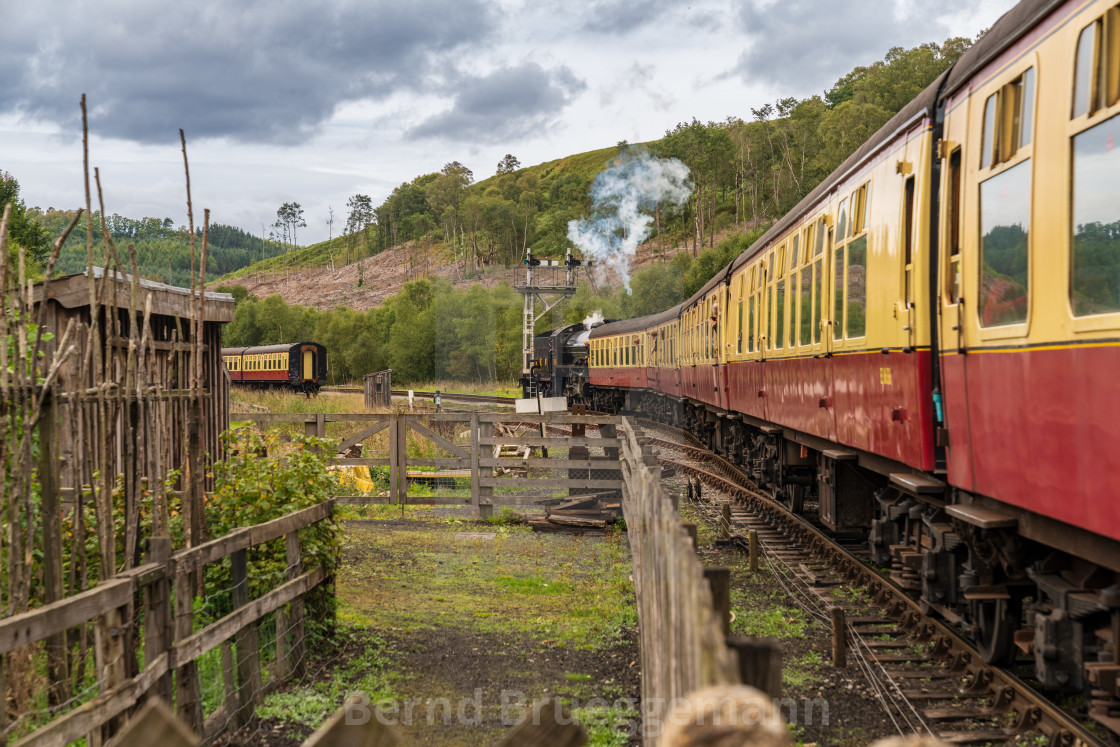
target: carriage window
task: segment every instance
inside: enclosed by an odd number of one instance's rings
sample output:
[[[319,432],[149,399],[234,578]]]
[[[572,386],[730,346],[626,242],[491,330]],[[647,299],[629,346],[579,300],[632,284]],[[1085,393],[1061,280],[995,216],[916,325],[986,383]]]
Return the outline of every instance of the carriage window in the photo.
[[[840,204],[838,215],[838,226],[835,239],[840,242],[847,237],[848,219],[848,200],[846,197]]]
[[[844,287],[844,250],[842,246],[838,246],[835,251],[835,280],[833,285],[834,303],[833,334],[834,340],[840,340],[843,336]]]
[[[1033,118],[1035,94],[1035,69],[1029,68],[1018,81],[1019,103],[1018,111],[1019,119],[1016,123],[1019,134],[1018,147],[1024,147],[1031,144],[1033,136]]]
[[[1071,306],[1076,317],[1120,311],[1120,147],[1120,114],[1075,136],[1072,142],[1072,233],[1070,291]]]
[[[799,336],[798,345],[808,345],[811,341],[812,313],[812,265],[806,265],[800,275],[800,297],[799,320]]]
[[[910,177],[905,180],[904,193],[904,203],[903,207],[904,215],[902,240],[903,244],[904,299],[908,303],[912,299],[913,265],[913,248],[916,188],[915,177]]]
[[[866,331],[866,307],[867,287],[866,270],[867,236],[865,235],[852,241],[848,247],[847,290],[847,314],[846,325],[847,337],[855,338],[864,336]]]
[[[1102,55],[1102,60],[1105,71],[1105,106],[1112,106],[1120,100],[1120,6],[1115,6],[1105,14],[1106,42]]]
[[[1095,64],[1098,30],[1102,23],[1098,20],[1088,26],[1082,31],[1078,41],[1073,92],[1073,102],[1072,117],[1076,118],[1090,113],[1090,105],[1096,97],[1093,95],[1095,86]]]
[[[737,353],[741,354],[743,351],[743,313],[744,309],[743,292],[743,284],[744,276],[741,275],[739,279],[739,297],[738,306],[737,329]]]
[[[947,303],[953,304],[957,303],[961,293],[960,278],[960,243],[962,158],[961,149],[957,147],[949,157],[947,214],[948,262],[948,274],[946,280]]]
[[[1030,161],[1025,161],[989,179],[980,184],[980,284],[978,310],[981,326],[987,327],[1019,323],[1027,320],[1029,293],[1029,243],[1032,169]]]
[[[995,138],[997,95],[992,94],[988,99],[985,106],[983,126],[982,149],[980,168],[987,168],[993,164],[993,154]]]
[[[814,252],[814,257],[818,257],[824,254],[826,236],[827,232],[826,219],[823,217],[818,220],[816,231],[816,240]]]
[[[857,189],[853,195],[852,202],[851,225],[851,234],[854,236],[862,232],[865,228],[866,224],[867,202],[867,195],[868,185],[866,184]]]
[[[799,259],[799,244],[800,238],[798,234],[793,236],[791,246],[790,269],[793,269],[797,267]]]
[[[775,334],[773,349],[780,349],[784,346],[785,318],[784,308],[785,298],[785,282],[784,278],[780,278],[775,285],[775,320],[774,324]]]

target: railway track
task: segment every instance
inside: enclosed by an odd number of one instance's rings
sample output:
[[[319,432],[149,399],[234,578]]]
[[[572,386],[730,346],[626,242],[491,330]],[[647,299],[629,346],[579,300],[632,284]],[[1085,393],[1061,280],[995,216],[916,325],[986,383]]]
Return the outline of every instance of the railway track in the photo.
[[[924,615],[917,603],[877,571],[857,547],[840,544],[807,519],[793,513],[760,489],[742,469],[704,448],[687,432],[651,421],[642,421],[649,444],[657,449],[659,463],[707,486],[710,502],[696,503],[706,518],[722,523],[723,504],[730,504],[730,532],[733,542],[745,547],[748,533],[753,531],[776,579],[811,617],[829,626],[829,606],[846,610],[849,663],[859,667],[893,724],[903,733],[931,734],[950,744],[1042,744],[1086,747],[1105,744],[1072,716],[1010,671],[984,663],[971,643],[937,619]]]

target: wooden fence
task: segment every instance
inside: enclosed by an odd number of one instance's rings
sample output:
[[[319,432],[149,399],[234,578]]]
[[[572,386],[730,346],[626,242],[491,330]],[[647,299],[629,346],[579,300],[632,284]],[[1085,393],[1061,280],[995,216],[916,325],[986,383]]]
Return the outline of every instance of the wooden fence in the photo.
[[[305,661],[303,596],[326,579],[322,568],[302,568],[299,531],[330,517],[334,501],[328,501],[265,523],[240,529],[210,542],[172,552],[170,537],[150,537],[145,563],[65,600],[0,620],[0,657],[92,621],[98,694],[19,740],[15,745],[61,746],[85,736],[90,746],[106,744],[136,707],[157,696],[174,705],[178,715],[198,733],[212,736],[229,723],[246,723],[267,689],[290,675],[301,676]],[[195,592],[205,566],[231,558],[233,610],[197,631],[194,627]],[[247,554],[250,548],[285,537],[287,581],[255,599],[250,599]],[[207,718],[203,712],[197,659],[223,645],[225,702]],[[266,614],[276,613],[275,655],[268,685],[262,684],[261,651],[258,641],[258,626]],[[140,660],[144,669],[131,674]]]
[[[338,504],[382,504],[502,506],[541,504],[563,497],[563,493],[621,490],[617,428],[622,418],[554,413],[514,415],[504,413],[468,412],[409,414],[396,412],[377,414],[239,414],[236,419],[254,422],[259,427],[302,423],[305,434],[339,438],[338,453],[353,452],[358,445],[386,456],[339,457],[330,461],[334,467],[389,467],[387,495],[337,496]],[[409,493],[409,483],[443,477],[469,486],[469,492],[420,495]],[[428,441],[448,456],[434,457],[408,456],[409,432],[415,440]],[[501,446],[542,450],[540,456],[508,456],[501,453]],[[337,433],[328,433],[330,424],[340,426]],[[587,433],[590,425],[598,428],[598,433]],[[602,453],[590,454],[592,448]]]
[[[730,568],[704,566],[696,553],[695,528],[683,523],[674,504],[661,485],[661,471],[655,456],[646,446],[642,429],[627,418],[618,427],[622,450],[623,510],[633,562],[633,577],[638,613],[642,695],[645,744],[653,744],[651,721],[663,722],[670,704],[698,690],[715,685],[748,684],[778,698],[780,692],[780,653],[773,640],[754,641],[730,637]]]

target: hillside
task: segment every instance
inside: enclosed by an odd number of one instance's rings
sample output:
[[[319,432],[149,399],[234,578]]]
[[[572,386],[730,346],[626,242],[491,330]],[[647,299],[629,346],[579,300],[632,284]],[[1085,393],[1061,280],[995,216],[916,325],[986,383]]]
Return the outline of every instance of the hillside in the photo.
[[[723,236],[741,234],[768,225],[785,213],[969,47],[969,39],[956,38],[911,49],[892,48],[882,61],[850,71],[821,96],[782,99],[750,111],[750,120],[732,117],[722,122],[682,122],[657,141],[634,145],[624,143],[523,168],[512,154],[502,159],[495,174],[476,182],[474,174],[457,161],[400,185],[376,208],[366,195],[352,195],[344,233],[337,238],[255,264],[224,277],[221,281],[243,285],[258,297],[276,292],[287,301],[324,308],[347,304],[366,309],[397,291],[405,280],[429,276],[459,283],[497,284],[504,268],[520,265],[527,249],[540,258],[562,258],[568,246],[569,221],[608,216],[611,200],[594,203],[591,190],[603,170],[635,160],[675,159],[688,168],[688,194],[679,201],[643,201],[639,210],[650,218],[649,238],[639,251],[631,270],[644,266],[656,249],[666,258],[685,248],[694,258]],[[629,226],[607,229],[607,242],[629,235]]]
[[[113,214],[104,222],[123,264],[129,264],[128,245],[134,246],[139,274],[145,278],[187,288],[191,283],[190,269],[192,265],[189,230],[184,226],[175,227],[171,218],[151,218],[135,219]],[[277,242],[264,240],[235,227],[216,224],[210,226],[206,271],[209,279],[232,272],[283,251],[283,246]],[[82,223],[72,233],[62,248],[56,270],[59,275],[83,272],[87,262],[86,235],[85,227]],[[29,212],[51,237],[58,236],[74,216],[74,211],[31,208]],[[101,244],[101,215],[94,213],[94,250],[95,264],[102,264],[104,254]],[[196,227],[195,246],[196,255],[201,251],[202,229]]]
[[[263,262],[218,280],[214,284],[243,286],[253,297],[261,299],[276,294],[289,304],[324,310],[344,306],[355,311],[367,311],[380,305],[388,298],[398,293],[407,281],[423,278],[443,280],[458,288],[478,284],[491,289],[504,282],[514,285],[524,280],[524,267],[499,265],[465,272],[460,265],[441,261],[423,260],[423,252],[410,243],[340,267],[319,264],[261,269]],[[632,266],[634,270],[646,266],[662,257],[670,257],[679,247],[669,247],[663,256],[651,241],[640,247]]]

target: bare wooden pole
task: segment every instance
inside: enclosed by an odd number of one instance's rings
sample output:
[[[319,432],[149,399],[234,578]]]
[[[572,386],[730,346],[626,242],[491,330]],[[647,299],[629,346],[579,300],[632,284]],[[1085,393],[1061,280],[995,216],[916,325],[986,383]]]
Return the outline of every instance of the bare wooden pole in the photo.
[[[758,535],[756,530],[749,530],[748,535],[749,559],[749,567],[751,572],[758,571],[759,559]]]
[[[843,608],[838,606],[830,606],[828,610],[831,624],[832,640],[832,663],[834,667],[842,668],[846,666],[846,627],[845,612]]]

